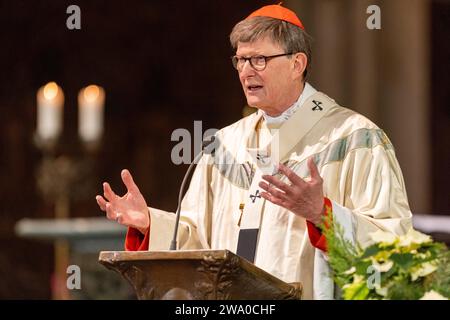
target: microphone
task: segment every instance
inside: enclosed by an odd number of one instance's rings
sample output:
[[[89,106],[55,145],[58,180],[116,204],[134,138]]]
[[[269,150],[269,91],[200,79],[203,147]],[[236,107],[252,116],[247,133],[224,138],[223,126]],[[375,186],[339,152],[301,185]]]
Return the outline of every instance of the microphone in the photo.
[[[179,193],[178,200],[178,204],[176,214],[176,220],[174,228],[173,238],[171,242],[169,250],[176,250],[177,244],[177,236],[179,224],[181,208],[181,204],[183,196],[186,183],[191,172],[194,167],[194,164],[196,164],[204,154],[210,154],[214,156],[215,150],[215,142],[216,138],[213,134],[208,140],[207,138],[202,141],[202,149],[194,159],[190,165],[182,181]]]

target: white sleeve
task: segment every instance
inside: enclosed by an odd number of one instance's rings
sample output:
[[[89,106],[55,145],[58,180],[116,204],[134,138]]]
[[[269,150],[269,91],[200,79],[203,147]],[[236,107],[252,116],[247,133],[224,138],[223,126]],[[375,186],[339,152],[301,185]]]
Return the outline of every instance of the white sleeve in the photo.
[[[344,236],[353,242],[357,241],[363,247],[371,244],[370,233],[379,230],[388,231],[398,235],[406,233],[412,226],[411,219],[412,215],[408,203],[403,177],[393,149],[388,148],[384,145],[378,145],[372,148],[362,148],[351,151],[346,157],[342,163],[339,179],[339,191],[335,198],[331,197],[333,208],[333,218],[344,228]]]

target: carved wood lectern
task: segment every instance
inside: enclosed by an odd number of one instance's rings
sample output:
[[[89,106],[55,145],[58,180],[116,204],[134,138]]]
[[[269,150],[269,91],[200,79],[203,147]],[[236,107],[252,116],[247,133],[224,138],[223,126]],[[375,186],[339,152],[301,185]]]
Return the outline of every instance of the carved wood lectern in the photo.
[[[300,283],[286,283],[257,267],[253,264],[227,250],[185,250],[181,251],[141,251],[137,252],[119,251],[106,251],[100,253],[99,262],[108,268],[114,270],[119,273],[131,283],[139,299],[186,300],[235,300],[247,299],[251,300],[284,299],[301,299],[302,288]]]

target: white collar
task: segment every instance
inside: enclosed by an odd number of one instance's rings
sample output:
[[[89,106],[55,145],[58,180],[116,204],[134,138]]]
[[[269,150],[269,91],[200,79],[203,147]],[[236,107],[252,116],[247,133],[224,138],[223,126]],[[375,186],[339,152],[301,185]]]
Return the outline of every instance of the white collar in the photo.
[[[306,82],[302,93],[299,97],[297,101],[280,115],[276,117],[272,117],[268,115],[263,111],[261,110],[262,113],[267,125],[271,126],[276,125],[280,125],[290,118],[305,101],[312,95],[318,91],[308,83]]]

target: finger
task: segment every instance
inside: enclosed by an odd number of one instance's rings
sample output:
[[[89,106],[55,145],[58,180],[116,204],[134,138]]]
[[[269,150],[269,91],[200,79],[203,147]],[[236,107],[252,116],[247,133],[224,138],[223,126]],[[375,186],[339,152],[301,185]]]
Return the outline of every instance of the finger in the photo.
[[[102,196],[98,195],[96,196],[96,200],[101,210],[106,211],[106,203],[107,203],[105,199]]]
[[[262,192],[261,195],[263,198],[269,201],[274,204],[278,205],[287,209],[288,209],[286,205],[285,201],[267,192]]]
[[[117,213],[115,219],[119,224],[123,224],[124,223],[124,219],[126,217],[120,213]]]
[[[128,226],[131,226],[131,221],[127,214],[117,213],[116,218],[115,220],[120,224]]]
[[[283,182],[277,178],[273,176],[267,175],[263,175],[262,178],[271,184],[275,186],[286,193],[286,194],[291,193],[292,193],[292,187],[289,185]]]
[[[111,220],[115,220],[116,219],[116,215],[113,210],[112,207],[113,206],[109,203],[106,203],[106,212],[107,218]]]
[[[111,201],[115,200],[115,199],[117,196],[113,191],[109,184],[110,183],[105,182],[103,185],[104,191],[104,195],[107,200],[111,202]]]
[[[121,173],[122,180],[127,188],[128,192],[135,192],[133,193],[139,192],[139,189],[135,183],[132,177],[130,172],[126,169],[123,169]]]
[[[293,185],[300,186],[305,186],[306,184],[306,182],[301,178],[292,170],[286,166],[281,163],[279,165],[279,171],[283,173],[289,180]]]
[[[285,200],[286,198],[286,193],[283,192],[275,188],[275,187],[264,182],[260,182],[259,185],[260,187],[268,193],[282,200]]]
[[[307,162],[311,177],[311,180],[317,181],[321,181],[322,179],[320,175],[319,171],[313,159],[314,158],[309,158]]]

